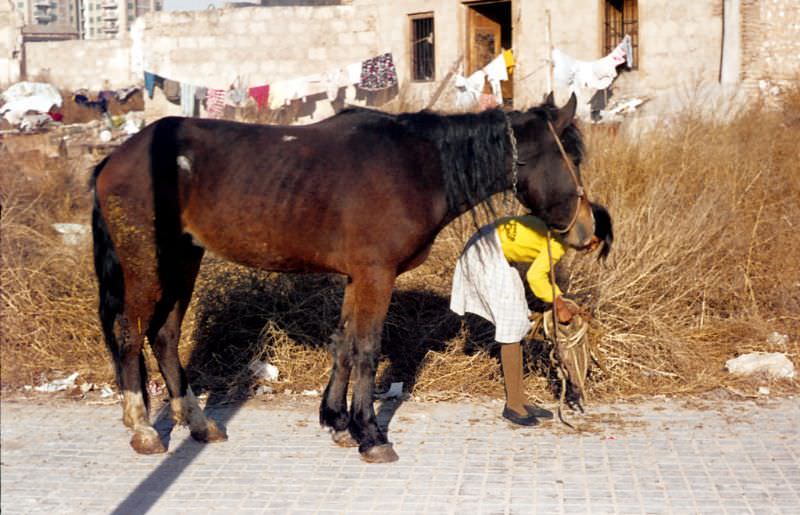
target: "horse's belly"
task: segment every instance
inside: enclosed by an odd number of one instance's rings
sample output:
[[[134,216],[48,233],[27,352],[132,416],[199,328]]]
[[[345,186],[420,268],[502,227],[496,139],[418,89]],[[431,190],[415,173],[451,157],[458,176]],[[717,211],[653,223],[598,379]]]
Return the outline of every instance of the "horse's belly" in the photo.
[[[335,257],[332,253],[324,254],[314,249],[313,245],[298,245],[296,241],[290,243],[278,238],[254,234],[242,230],[216,231],[206,231],[190,225],[184,227],[184,231],[191,235],[195,244],[229,261],[248,266],[278,272],[339,272],[335,264]]]

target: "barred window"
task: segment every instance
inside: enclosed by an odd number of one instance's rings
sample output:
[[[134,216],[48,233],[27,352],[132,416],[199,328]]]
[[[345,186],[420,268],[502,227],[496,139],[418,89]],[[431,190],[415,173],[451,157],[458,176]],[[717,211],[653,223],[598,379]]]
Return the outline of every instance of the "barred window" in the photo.
[[[605,0],[605,7],[604,55],[610,53],[622,40],[626,34],[630,35],[633,50],[632,63],[634,69],[638,69],[639,63],[638,15],[638,4],[637,0]]]
[[[434,21],[432,13],[413,15],[410,18],[411,25],[410,29],[411,39],[411,77],[413,81],[433,81],[435,78],[434,25]]]

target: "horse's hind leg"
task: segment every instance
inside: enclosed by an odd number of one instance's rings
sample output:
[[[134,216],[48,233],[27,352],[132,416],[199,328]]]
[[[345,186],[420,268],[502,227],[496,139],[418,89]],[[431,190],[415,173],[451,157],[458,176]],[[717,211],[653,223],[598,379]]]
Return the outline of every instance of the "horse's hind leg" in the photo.
[[[126,297],[124,313],[117,323],[120,343],[120,385],[123,396],[123,423],[134,431],[130,444],[139,454],[153,454],[166,452],[166,448],[163,444],[157,432],[149,422],[149,401],[147,391],[147,372],[142,350],[146,330],[152,317],[153,307],[148,301],[134,302],[134,299],[146,299],[157,292],[157,282],[126,281]]]
[[[169,292],[164,292],[163,298],[168,301],[158,306],[148,334],[161,372],[165,380],[170,396],[170,402],[175,424],[188,424],[193,439],[203,442],[212,442],[223,441],[227,439],[225,432],[218,427],[214,421],[207,418],[200,407],[188,383],[187,376],[180,362],[178,350],[182,320],[188,307],[203,254],[203,249],[192,244],[185,235],[181,247],[180,271],[175,271],[174,281]],[[173,305],[161,326],[165,311],[169,309],[169,304]]]
[[[380,463],[396,461],[398,457],[385,435],[378,426],[373,404],[374,382],[379,355],[381,330],[388,310],[395,274],[389,271],[380,269],[373,269],[353,277],[354,299],[351,318],[345,330],[345,337],[354,342],[354,350],[352,364],[354,379],[350,421],[350,433],[359,443],[359,451],[364,461]]]

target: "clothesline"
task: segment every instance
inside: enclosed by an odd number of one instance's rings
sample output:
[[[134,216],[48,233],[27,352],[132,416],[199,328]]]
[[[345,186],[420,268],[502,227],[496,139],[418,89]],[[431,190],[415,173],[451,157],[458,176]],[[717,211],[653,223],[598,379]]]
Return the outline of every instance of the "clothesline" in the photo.
[[[171,80],[147,71],[144,72],[145,88],[151,100],[156,86],[160,86],[168,100],[181,103],[182,113],[186,116],[195,116],[196,101],[205,101],[206,111],[211,118],[218,118],[223,115],[225,106],[242,106],[250,97],[254,100],[259,110],[265,109],[276,110],[288,105],[291,101],[323,94],[330,100],[335,100],[340,88],[356,85],[365,91],[379,91],[395,86],[398,82],[396,69],[390,51],[374,57],[323,73],[251,86],[244,86],[239,76],[226,90],[203,87]]]

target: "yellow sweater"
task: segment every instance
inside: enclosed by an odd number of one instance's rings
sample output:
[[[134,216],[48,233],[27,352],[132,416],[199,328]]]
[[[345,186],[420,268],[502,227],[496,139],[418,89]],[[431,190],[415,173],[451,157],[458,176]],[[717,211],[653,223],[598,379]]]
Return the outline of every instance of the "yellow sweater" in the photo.
[[[549,278],[550,266],[547,249],[547,227],[540,219],[530,215],[513,217],[506,217],[499,219],[495,222],[504,255],[511,262],[532,263],[525,275],[533,293],[541,300],[548,303],[553,302],[553,293]],[[565,248],[557,238],[551,238],[551,249],[554,266],[565,253]],[[562,293],[557,285],[554,293],[559,297]]]

